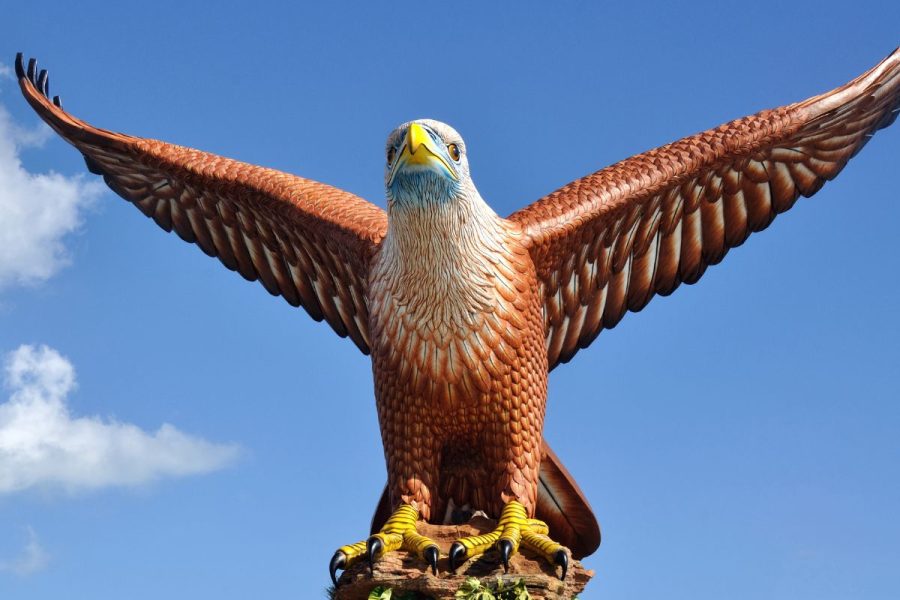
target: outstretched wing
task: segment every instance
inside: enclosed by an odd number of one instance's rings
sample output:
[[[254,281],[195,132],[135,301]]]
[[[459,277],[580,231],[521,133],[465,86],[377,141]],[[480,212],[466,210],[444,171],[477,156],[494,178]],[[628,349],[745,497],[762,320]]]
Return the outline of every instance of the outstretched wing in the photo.
[[[587,347],[603,329],[613,328],[628,310],[640,311],[655,294],[671,294],[681,283],[696,283],[708,266],[720,262],[728,250],[743,243],[750,234],[766,228],[778,214],[788,210],[799,196],[811,196],[829,179],[833,179],[878,129],[891,125],[900,110],[900,48],[874,68],[843,87],[799,103],[759,113],[635,156],[573,182],[508,217],[523,226],[542,287],[550,369],[571,359],[579,349]]]
[[[36,74],[34,58],[25,70],[20,53],[15,62],[22,93],[41,118],[84,155],[88,169],[101,176],[112,189],[167,231],[173,231],[248,280],[259,280],[272,295],[281,295],[293,306],[302,306],[316,320],[326,320],[340,336],[349,336],[364,353],[370,352],[366,292],[369,263],[388,227],[384,211],[355,195],[321,183],[164,142],[134,137],[96,128],[64,112],[58,97],[49,100],[46,70]]]

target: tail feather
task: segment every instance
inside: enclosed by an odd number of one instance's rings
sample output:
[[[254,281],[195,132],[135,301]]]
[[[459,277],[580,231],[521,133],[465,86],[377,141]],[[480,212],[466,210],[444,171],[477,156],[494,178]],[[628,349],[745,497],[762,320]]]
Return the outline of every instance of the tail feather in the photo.
[[[600,546],[601,536],[599,525],[587,500],[575,481],[556,455],[544,440],[542,448],[542,459],[540,471],[537,503],[535,517],[547,523],[552,538],[570,549],[574,558],[580,558],[592,554]]]

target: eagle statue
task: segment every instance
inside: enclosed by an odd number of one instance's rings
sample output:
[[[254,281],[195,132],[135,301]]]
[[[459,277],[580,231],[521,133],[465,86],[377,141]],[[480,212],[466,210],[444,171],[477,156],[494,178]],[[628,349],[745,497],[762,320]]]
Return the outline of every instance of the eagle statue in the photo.
[[[417,522],[459,523],[478,511],[498,521],[495,531],[454,541],[448,555],[451,570],[494,547],[507,568],[510,556],[525,547],[557,567],[563,579],[571,559],[591,554],[600,544],[600,530],[589,503],[543,437],[548,373],[620,321],[627,311],[640,311],[655,295],[669,295],[683,283],[691,284],[735,247],[838,174],[878,130],[892,124],[900,110],[900,48],[875,67],[842,87],[794,104],[748,116],[627,159],[568,184],[504,219],[483,200],[470,176],[468,150],[460,134],[444,123],[422,119],[401,124],[387,138],[384,174],[387,210],[330,185],[188,148],[96,128],[64,111],[58,96],[50,100],[47,72],[17,56],[16,71],[22,93],[41,119],[85,156],[87,168],[166,231],[173,231],[225,265],[329,325],[372,358],[375,396],[387,470],[387,484],[375,514],[369,539],[338,548],[328,567],[333,580],[338,570],[400,549],[416,555],[436,572],[440,552],[436,543],[417,531]]]

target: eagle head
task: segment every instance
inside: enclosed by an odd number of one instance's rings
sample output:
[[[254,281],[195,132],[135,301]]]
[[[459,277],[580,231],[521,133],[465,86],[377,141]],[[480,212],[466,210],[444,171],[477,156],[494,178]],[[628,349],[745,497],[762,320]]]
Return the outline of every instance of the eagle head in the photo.
[[[450,126],[434,120],[420,119],[400,125],[389,135],[386,146],[385,186],[390,208],[419,207],[451,203],[472,186],[464,143],[460,135]]]

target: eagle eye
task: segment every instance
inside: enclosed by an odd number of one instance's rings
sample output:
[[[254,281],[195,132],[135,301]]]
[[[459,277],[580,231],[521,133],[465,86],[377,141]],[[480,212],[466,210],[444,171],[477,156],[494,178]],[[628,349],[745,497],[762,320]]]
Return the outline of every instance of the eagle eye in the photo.
[[[396,153],[396,148],[392,145],[387,151],[387,155],[386,157],[388,165],[390,165],[393,163]]]
[[[454,161],[459,161],[460,157],[460,153],[459,149],[457,145],[452,143],[447,145],[447,149],[450,156]]]

